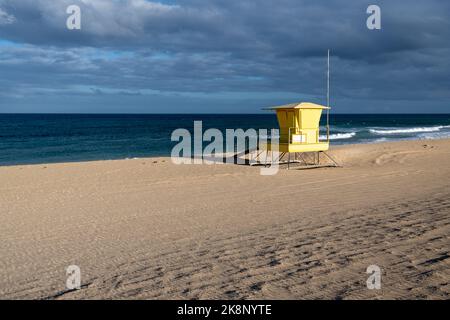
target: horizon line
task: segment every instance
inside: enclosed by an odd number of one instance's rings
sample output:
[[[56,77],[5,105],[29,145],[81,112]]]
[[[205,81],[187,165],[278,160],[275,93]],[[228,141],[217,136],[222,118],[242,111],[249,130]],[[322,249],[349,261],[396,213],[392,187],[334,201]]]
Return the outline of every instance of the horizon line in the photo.
[[[270,112],[248,113],[203,113],[199,112],[191,113],[158,113],[121,113],[111,112],[109,113],[105,112],[99,113],[67,112],[61,113],[63,112],[0,112],[0,115],[257,115],[274,114]],[[339,115],[450,115],[450,112],[446,113],[436,112],[425,113],[425,112],[399,113],[394,112],[390,113],[391,112],[363,113],[356,113],[334,112],[330,112],[330,114]]]

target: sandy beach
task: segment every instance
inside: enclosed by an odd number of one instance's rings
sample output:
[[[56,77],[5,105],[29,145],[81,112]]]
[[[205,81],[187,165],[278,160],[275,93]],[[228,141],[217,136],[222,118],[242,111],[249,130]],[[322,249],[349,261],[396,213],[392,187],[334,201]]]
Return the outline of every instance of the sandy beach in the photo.
[[[449,299],[450,292],[450,140],[429,140],[335,147],[330,152],[344,167],[307,170],[281,170],[275,176],[260,176],[258,167],[230,165],[174,165],[169,158],[160,158],[0,167],[0,299],[350,299]],[[71,264],[81,268],[82,288],[76,291],[66,290],[66,269]],[[366,268],[375,264],[382,269],[381,290],[368,290]]]

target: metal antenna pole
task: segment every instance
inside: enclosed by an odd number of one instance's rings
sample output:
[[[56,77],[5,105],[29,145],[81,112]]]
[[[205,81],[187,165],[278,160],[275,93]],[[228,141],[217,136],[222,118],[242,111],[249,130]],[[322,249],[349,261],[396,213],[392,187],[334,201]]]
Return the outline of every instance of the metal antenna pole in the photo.
[[[330,106],[330,51],[328,48],[327,57],[327,107],[329,108]],[[329,119],[329,110],[328,108],[327,111],[327,140],[329,141],[330,134]]]
[[[329,107],[330,103],[330,51],[328,48],[327,55],[327,107]]]

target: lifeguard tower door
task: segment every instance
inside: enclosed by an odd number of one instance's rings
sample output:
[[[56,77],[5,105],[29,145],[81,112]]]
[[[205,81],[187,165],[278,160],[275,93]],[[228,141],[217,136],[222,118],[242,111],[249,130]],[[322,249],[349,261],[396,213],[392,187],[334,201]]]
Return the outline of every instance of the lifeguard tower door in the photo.
[[[281,112],[277,112],[278,124],[279,122],[280,130],[280,143],[289,143],[290,138],[289,136],[290,128],[294,128],[298,126],[296,114],[295,110],[291,110],[284,110]]]

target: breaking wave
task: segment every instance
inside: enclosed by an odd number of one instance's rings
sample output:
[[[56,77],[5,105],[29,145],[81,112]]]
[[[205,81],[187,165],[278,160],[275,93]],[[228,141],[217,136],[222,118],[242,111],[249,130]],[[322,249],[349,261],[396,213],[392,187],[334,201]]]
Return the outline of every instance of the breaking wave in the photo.
[[[384,130],[376,129],[370,129],[369,131],[372,133],[380,135],[384,135],[403,134],[419,133],[424,132],[437,132],[446,127],[442,126],[435,126],[433,127],[418,127],[412,128],[392,129],[382,129]]]
[[[330,134],[330,135],[329,139],[332,140],[349,139],[353,138],[356,134],[356,132],[352,132],[348,133],[342,133]],[[321,140],[326,140],[327,136],[325,135],[321,136],[320,137]]]

